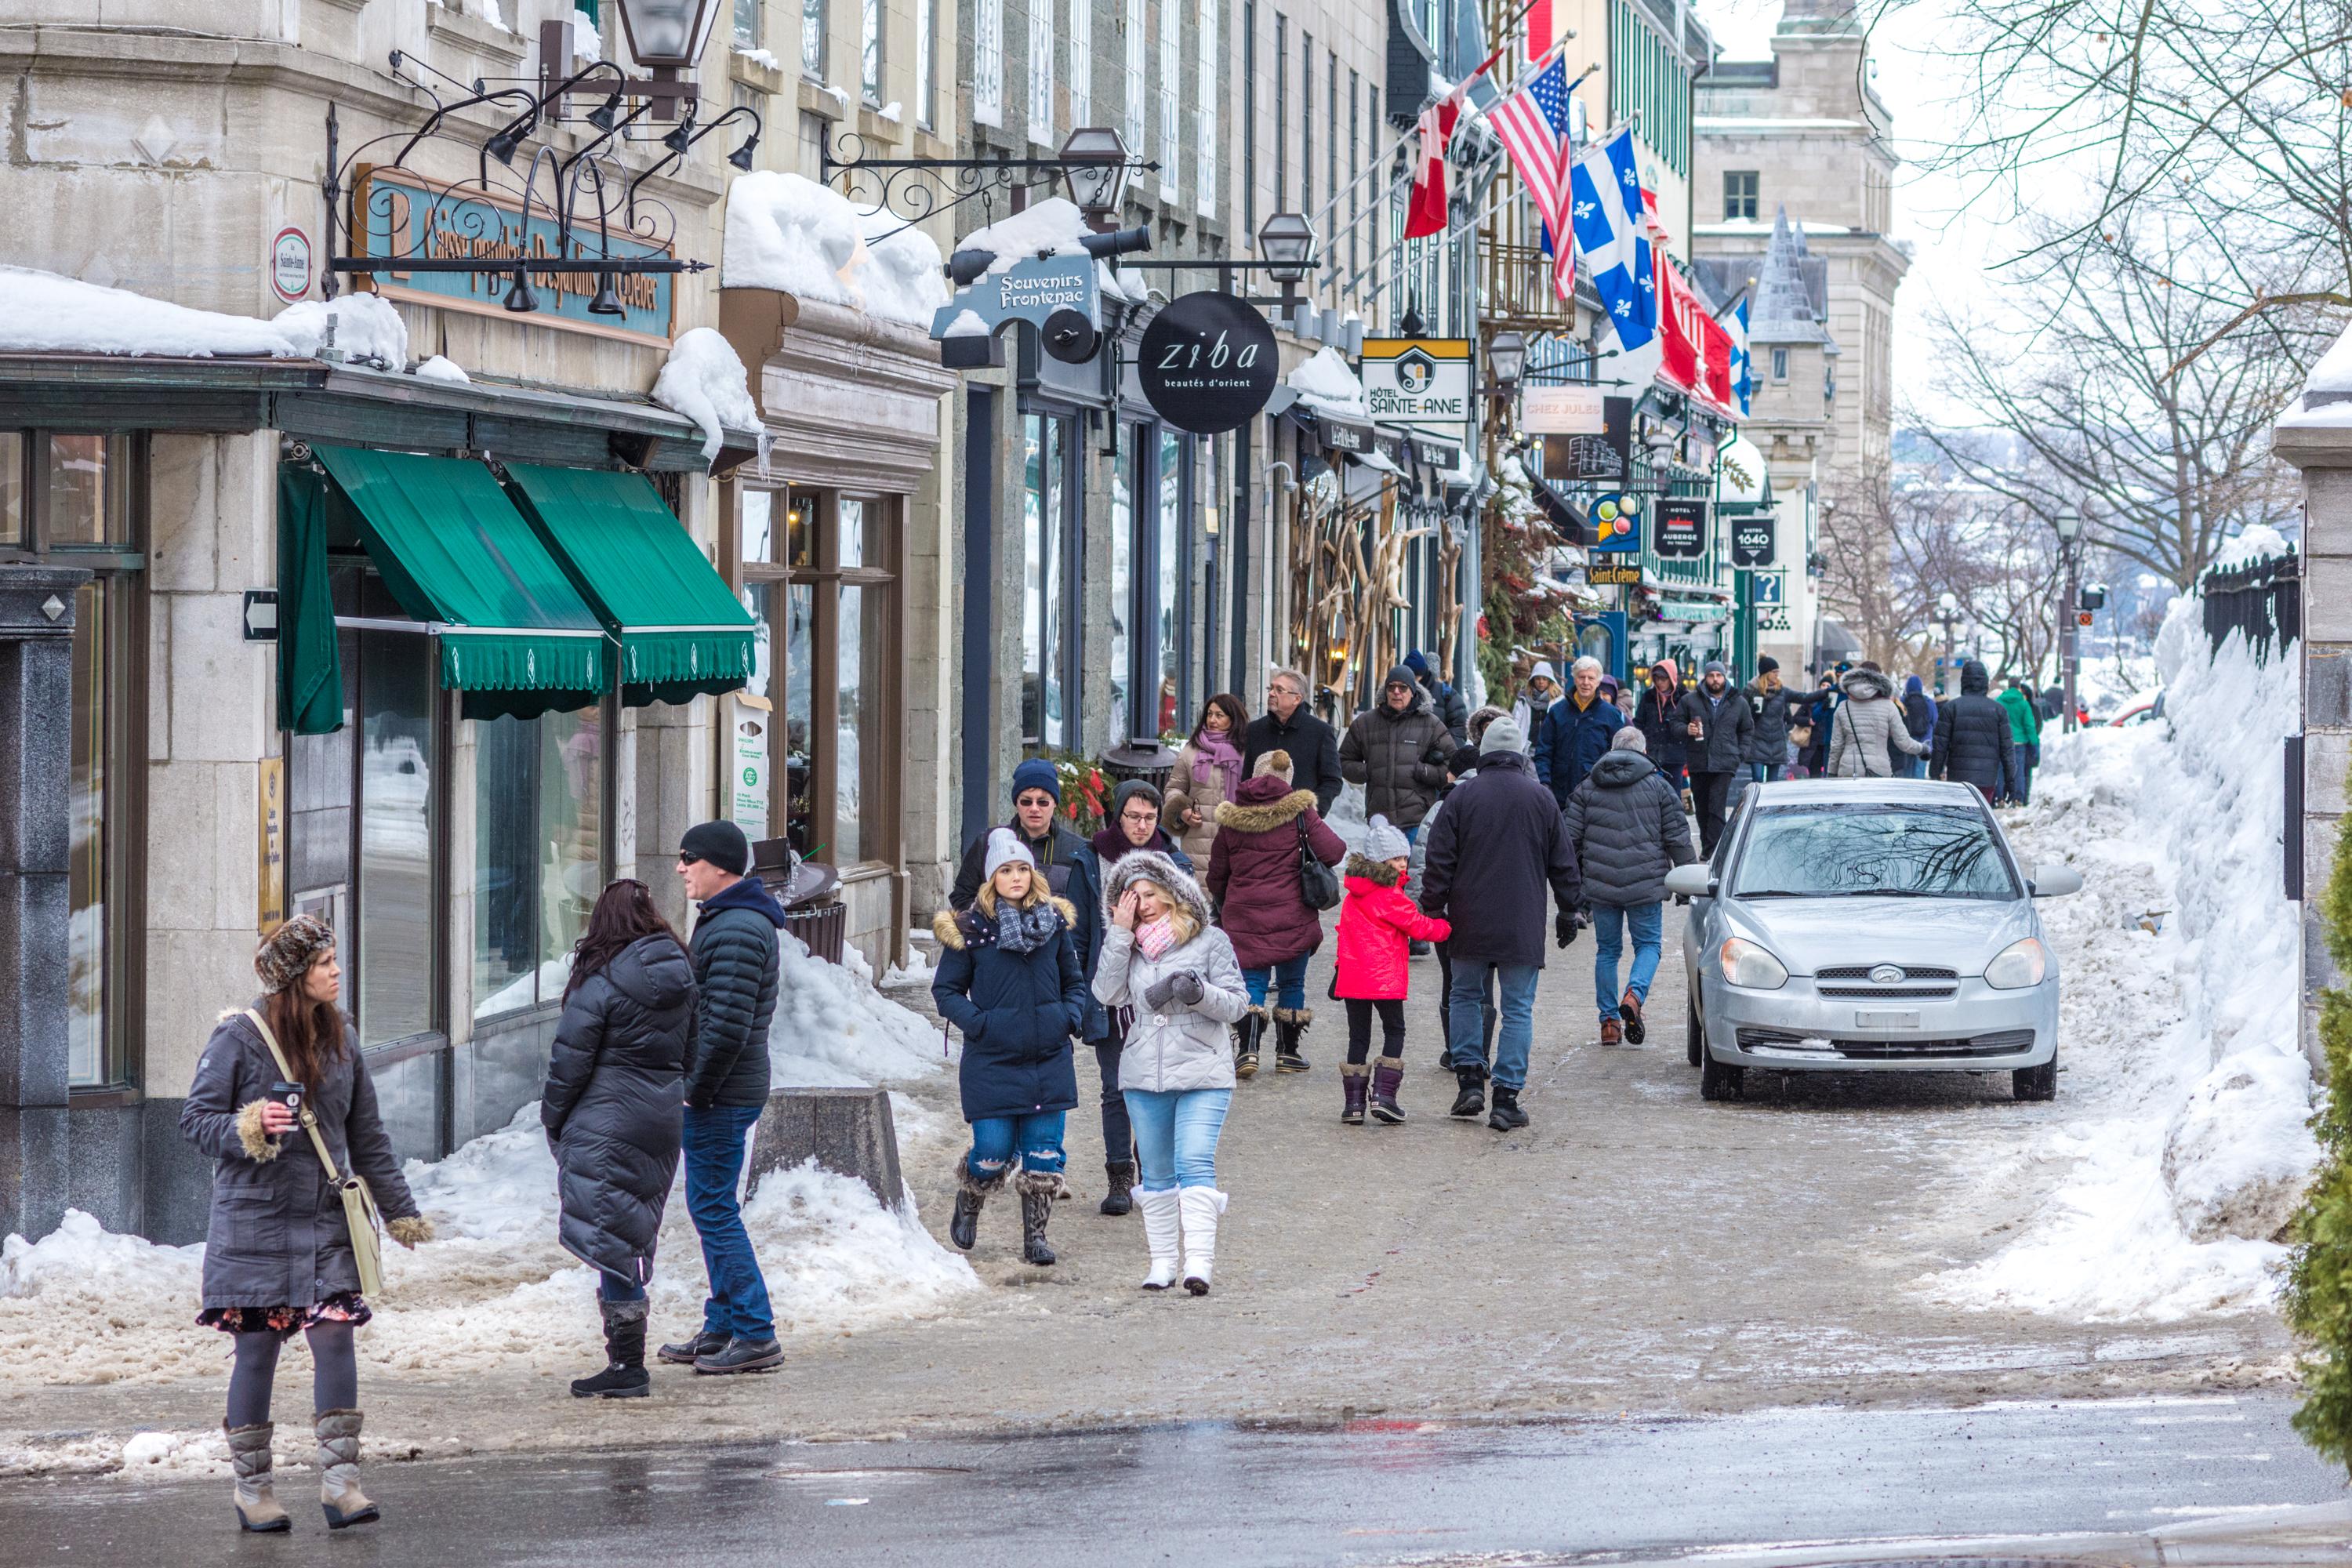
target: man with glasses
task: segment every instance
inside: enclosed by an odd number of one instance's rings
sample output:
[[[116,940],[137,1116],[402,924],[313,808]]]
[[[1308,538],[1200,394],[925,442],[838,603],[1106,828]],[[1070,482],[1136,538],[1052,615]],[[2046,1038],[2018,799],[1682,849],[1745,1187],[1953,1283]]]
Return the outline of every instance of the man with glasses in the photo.
[[[1318,816],[1328,816],[1345,783],[1337,732],[1307,707],[1308,683],[1302,674],[1287,668],[1275,670],[1268,679],[1267,712],[1251,721],[1244,730],[1241,779],[1253,778],[1258,758],[1279,750],[1290,755],[1294,786],[1316,794]]]

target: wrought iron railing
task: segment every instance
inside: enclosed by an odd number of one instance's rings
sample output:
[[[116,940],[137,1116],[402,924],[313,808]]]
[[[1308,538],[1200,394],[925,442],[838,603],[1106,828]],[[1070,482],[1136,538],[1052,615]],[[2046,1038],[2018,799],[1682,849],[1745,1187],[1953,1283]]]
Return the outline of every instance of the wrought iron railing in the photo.
[[[2285,556],[2265,558],[2231,570],[2210,569],[2201,579],[2204,627],[2210,642],[2218,647],[2232,629],[2241,633],[2256,654],[2257,662],[2267,664],[2272,657],[2301,638],[2299,557],[2291,550]]]

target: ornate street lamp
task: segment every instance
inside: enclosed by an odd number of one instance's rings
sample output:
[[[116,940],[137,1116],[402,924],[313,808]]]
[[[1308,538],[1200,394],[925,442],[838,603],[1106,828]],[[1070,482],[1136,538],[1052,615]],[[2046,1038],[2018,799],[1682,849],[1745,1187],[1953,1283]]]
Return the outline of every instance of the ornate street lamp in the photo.
[[[2084,519],[2074,507],[2061,508],[2053,520],[2065,568],[2065,585],[2062,609],[2062,674],[2064,710],[2062,716],[2063,730],[2072,731],[2075,727],[2078,655],[2077,594],[2078,544]]]
[[[1129,151],[1116,130],[1104,127],[1075,128],[1060,149],[1064,182],[1071,200],[1097,227],[1108,226],[1121,212],[1129,178]]]
[[[1315,264],[1319,238],[1313,225],[1303,214],[1279,211],[1268,217],[1256,235],[1259,253],[1271,265],[1268,275],[1276,281],[1285,286],[1286,294],[1306,279]]]
[[[1508,397],[1514,393],[1524,372],[1527,352],[1524,335],[1517,331],[1498,332],[1490,340],[1487,350],[1488,366],[1495,392],[1498,396]]]
[[[722,0],[617,0],[627,44],[634,58],[646,68],[689,70],[698,65]]]

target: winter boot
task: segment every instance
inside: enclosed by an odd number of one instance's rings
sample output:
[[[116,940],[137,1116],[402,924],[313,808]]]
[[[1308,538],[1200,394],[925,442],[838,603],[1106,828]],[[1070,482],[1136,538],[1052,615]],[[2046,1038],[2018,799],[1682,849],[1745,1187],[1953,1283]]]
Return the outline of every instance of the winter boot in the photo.
[[[1258,1069],[1260,1047],[1267,1020],[1267,1010],[1263,1005],[1254,1005],[1248,1008],[1239,1025],[1235,1048],[1234,1072],[1237,1079],[1246,1079],[1254,1076]]]
[[[267,1423],[240,1428],[225,1428],[235,1472],[235,1505],[242,1531],[257,1532],[275,1532],[290,1531],[291,1519],[274,1499],[271,1476],[273,1424]]]
[[[1227,1205],[1227,1194],[1213,1188],[1197,1186],[1179,1189],[1184,1257],[1183,1272],[1185,1289],[1197,1297],[1209,1292],[1218,1219]]]
[[[1136,1190],[1134,1196],[1143,1216],[1151,1265],[1141,1288],[1153,1290],[1164,1289],[1177,1282],[1180,1265],[1180,1192],[1176,1187]]]
[[[1002,1189],[1004,1184],[1010,1167],[985,1180],[971,1175],[968,1163],[960,1160],[958,1167],[959,1186],[950,1228],[950,1239],[961,1249],[969,1250],[975,1245],[977,1219],[988,1197]]]
[[[1529,1119],[1518,1104],[1518,1091],[1497,1085],[1494,1090],[1488,1124],[1493,1131],[1505,1131],[1523,1128],[1528,1125]]]
[[[1099,1206],[1099,1213],[1108,1215],[1124,1215],[1131,1212],[1133,1205],[1131,1195],[1137,1174],[1137,1165],[1133,1161],[1107,1163],[1108,1191]]]
[[[1628,988],[1620,1001],[1624,1039],[1629,1043],[1637,1046],[1644,1044],[1646,1032],[1643,1016],[1642,999]]]
[[[1621,1043],[1622,1036],[1620,1022],[1617,1018],[1603,1016],[1600,1021],[1600,1044],[1605,1047],[1615,1047]]]
[[[1402,1057],[1383,1057],[1376,1062],[1372,1075],[1370,1113],[1375,1120],[1389,1125],[1402,1124],[1407,1119],[1396,1098],[1404,1073]]]
[[[317,1448],[315,1461],[321,1474],[321,1505],[329,1528],[336,1530],[381,1519],[379,1509],[361,1491],[358,1477],[363,1413],[353,1408],[319,1412],[315,1417]]]
[[[590,1377],[572,1381],[570,1389],[575,1397],[632,1398],[648,1396],[651,1379],[643,1363],[648,1304],[646,1300],[612,1301],[599,1300],[609,1362],[605,1370]]]
[[[1366,1064],[1344,1064],[1340,1066],[1344,1100],[1341,1121],[1344,1125],[1360,1125],[1365,1121],[1368,1083],[1370,1068]]]
[[[684,1342],[660,1345],[657,1358],[667,1363],[691,1366],[701,1356],[716,1353],[725,1348],[731,1337],[726,1331],[706,1329]]]
[[[1281,1073],[1303,1072],[1310,1070],[1311,1064],[1300,1054],[1300,1043],[1313,1018],[1313,1011],[1307,1008],[1289,1009],[1276,1007],[1272,1015],[1276,1026],[1276,1072]]]
[[[1051,1266],[1057,1261],[1055,1253],[1045,1244],[1045,1234],[1056,1189],[1062,1185],[1059,1172],[1023,1170],[1015,1184],[1020,1195],[1024,1237],[1024,1259],[1035,1266]]]
[[[1458,1119],[1475,1120],[1486,1113],[1486,1072],[1481,1067],[1456,1068],[1458,1095],[1448,1115]]]

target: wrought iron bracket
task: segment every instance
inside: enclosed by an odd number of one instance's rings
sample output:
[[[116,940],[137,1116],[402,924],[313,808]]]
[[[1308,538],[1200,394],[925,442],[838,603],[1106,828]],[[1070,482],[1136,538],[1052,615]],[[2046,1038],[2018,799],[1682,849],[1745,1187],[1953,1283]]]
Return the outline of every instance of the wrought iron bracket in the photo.
[[[903,217],[908,228],[977,198],[992,208],[993,195],[1052,185],[1071,165],[1064,159],[882,159],[865,155],[866,139],[857,132],[820,138],[820,184],[832,186],[839,180],[839,193],[846,196],[861,176],[868,176],[878,188],[858,198],[877,209],[887,209]],[[1127,166],[1132,173],[1156,173],[1162,167],[1159,162],[1130,162]],[[1049,172],[1043,180],[1029,177],[1041,171]]]

